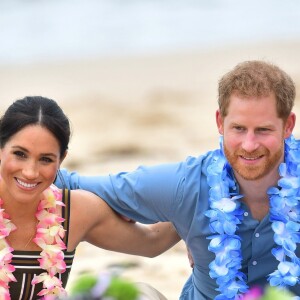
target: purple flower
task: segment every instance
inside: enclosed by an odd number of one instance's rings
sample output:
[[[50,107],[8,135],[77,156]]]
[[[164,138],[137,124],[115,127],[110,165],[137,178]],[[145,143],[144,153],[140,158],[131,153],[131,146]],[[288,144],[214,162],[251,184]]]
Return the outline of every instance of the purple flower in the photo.
[[[255,286],[251,288],[245,295],[241,296],[240,300],[259,300],[263,295],[263,290],[262,288],[258,286]]]

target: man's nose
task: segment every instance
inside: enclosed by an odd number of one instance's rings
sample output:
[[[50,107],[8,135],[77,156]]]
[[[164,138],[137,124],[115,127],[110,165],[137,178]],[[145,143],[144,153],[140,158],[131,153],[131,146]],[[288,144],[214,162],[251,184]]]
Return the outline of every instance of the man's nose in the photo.
[[[242,148],[246,151],[250,153],[256,150],[259,146],[259,144],[257,138],[253,132],[247,132],[247,133],[244,137],[243,143],[242,144]]]

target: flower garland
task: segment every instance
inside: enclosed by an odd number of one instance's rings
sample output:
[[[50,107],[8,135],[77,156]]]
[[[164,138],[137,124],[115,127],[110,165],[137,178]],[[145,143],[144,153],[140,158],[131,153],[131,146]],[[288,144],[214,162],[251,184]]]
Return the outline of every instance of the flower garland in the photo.
[[[32,241],[42,249],[40,254],[41,258],[39,259],[40,267],[46,271],[39,275],[34,277],[32,281],[32,285],[39,283],[43,283],[43,289],[37,294],[45,300],[52,300],[58,295],[62,296],[66,295],[61,280],[56,277],[55,274],[65,272],[66,268],[63,251],[66,247],[62,239],[63,239],[65,232],[61,223],[65,220],[56,214],[56,209],[57,205],[64,206],[61,200],[61,192],[53,185],[44,191],[44,198],[40,202],[36,213],[36,217],[38,221],[36,235]],[[10,300],[9,287],[9,282],[16,280],[13,274],[15,269],[11,262],[14,250],[8,243],[5,238],[9,236],[10,232],[16,230],[16,226],[11,222],[8,215],[0,207],[0,293],[6,300]],[[0,198],[0,206],[4,203]]]
[[[221,293],[215,298],[216,300],[227,299],[235,299],[248,290],[246,275],[240,271],[242,263],[241,243],[241,239],[236,233],[238,226],[242,221],[244,212],[238,200],[244,196],[238,195],[236,185],[232,175],[231,168],[228,163],[223,152],[222,139],[221,140],[221,149],[216,151],[213,157],[213,163],[208,166],[207,171],[207,182],[210,187],[209,196],[210,209],[206,211],[205,215],[210,219],[210,229],[213,235],[209,237],[210,241],[208,249],[214,253],[216,257],[209,265],[211,278],[216,280],[219,287],[215,289]],[[300,227],[300,180],[299,176],[300,168],[300,141],[295,140],[292,135],[290,138],[285,140],[285,162],[280,165],[279,170],[279,174],[281,177],[278,182],[278,187],[273,187],[268,190],[268,194],[270,199],[270,219],[274,233],[274,240],[276,244],[276,248],[272,249],[272,253],[279,262],[278,269],[269,275],[268,278],[270,285],[279,287],[292,286],[299,282],[300,270],[300,261],[295,252],[297,245],[300,241],[300,235],[299,231]]]
[[[15,225],[9,220],[9,216],[3,211],[5,210],[0,208],[0,293],[5,300],[10,299],[9,288],[9,282],[17,280],[12,273],[16,270],[14,266],[10,264],[12,259],[13,255],[12,256],[13,249],[8,243],[5,238],[9,236],[10,232],[16,229]],[[0,199],[0,205],[4,204],[3,203],[2,199]]]

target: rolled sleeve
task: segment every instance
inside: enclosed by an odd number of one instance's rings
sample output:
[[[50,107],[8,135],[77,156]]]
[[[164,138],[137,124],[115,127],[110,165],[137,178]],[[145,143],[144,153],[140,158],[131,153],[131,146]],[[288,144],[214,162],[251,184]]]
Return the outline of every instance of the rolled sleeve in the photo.
[[[90,191],[98,195],[112,207],[117,212],[130,218],[142,223],[152,223],[160,221],[172,221],[176,205],[176,201],[181,201],[184,179],[184,165],[180,163],[165,164],[149,167],[142,166],[132,172],[123,172],[112,175],[104,176],[80,176],[77,172],[69,173],[65,170],[61,170],[61,179],[58,178],[56,184],[61,187],[64,180],[66,188],[75,189],[82,189]]]

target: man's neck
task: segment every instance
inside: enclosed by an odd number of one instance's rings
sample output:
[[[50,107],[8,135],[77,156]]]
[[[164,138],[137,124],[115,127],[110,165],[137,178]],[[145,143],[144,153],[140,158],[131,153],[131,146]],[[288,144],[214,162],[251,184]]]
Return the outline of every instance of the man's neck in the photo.
[[[253,217],[254,218],[260,221],[268,214],[269,210],[269,198],[267,192],[269,188],[273,186],[277,186],[277,184],[279,177],[278,171],[274,170],[267,175],[263,178],[256,180],[247,180],[241,177],[237,174],[235,174],[237,180],[240,188],[240,194],[244,196],[241,200],[246,204],[250,211]]]

